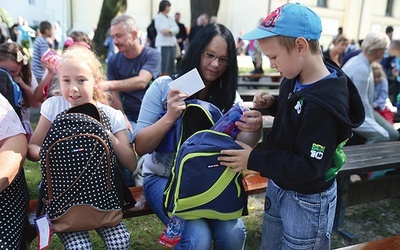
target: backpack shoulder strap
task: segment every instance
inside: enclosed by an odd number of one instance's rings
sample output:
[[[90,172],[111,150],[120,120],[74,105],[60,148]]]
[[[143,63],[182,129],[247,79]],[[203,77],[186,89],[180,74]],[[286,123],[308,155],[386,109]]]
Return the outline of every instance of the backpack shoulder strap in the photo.
[[[12,106],[16,112],[20,119],[22,118],[20,109],[22,101],[22,91],[17,83],[15,83],[13,79],[6,70],[0,68],[0,92],[8,101]]]

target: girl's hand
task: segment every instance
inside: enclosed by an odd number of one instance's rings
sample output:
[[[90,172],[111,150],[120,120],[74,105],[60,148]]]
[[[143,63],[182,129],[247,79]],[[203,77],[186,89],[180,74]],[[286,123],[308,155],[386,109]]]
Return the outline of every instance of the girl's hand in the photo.
[[[15,76],[13,78],[14,82],[16,82],[22,90],[23,89],[28,89],[26,88],[30,89],[29,86],[27,86],[23,80],[20,75]]]
[[[57,69],[54,65],[53,62],[49,61],[45,61],[47,62],[42,62],[42,65],[47,69],[48,69],[49,74],[51,75],[55,75],[57,73]]]
[[[253,99],[253,105],[255,109],[264,109],[269,107],[273,104],[274,100],[274,99],[271,94],[268,93],[263,91],[258,91],[255,95]]]

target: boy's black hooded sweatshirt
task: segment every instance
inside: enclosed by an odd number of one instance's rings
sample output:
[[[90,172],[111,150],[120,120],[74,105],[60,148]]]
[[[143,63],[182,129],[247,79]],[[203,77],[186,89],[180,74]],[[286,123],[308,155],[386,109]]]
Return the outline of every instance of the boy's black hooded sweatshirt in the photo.
[[[274,97],[276,102],[267,110],[275,117],[271,133],[267,136],[265,152],[252,151],[248,161],[248,168],[260,172],[261,176],[272,179],[280,188],[307,194],[322,192],[331,186],[340,168],[345,160],[345,155],[342,149],[346,140],[352,136],[352,129],[362,124],[365,116],[363,105],[357,90],[352,82],[337,65],[328,59],[324,62],[330,68],[337,70],[338,78],[329,78],[318,81],[308,88],[293,94],[295,79],[283,79],[280,85],[279,97]]]

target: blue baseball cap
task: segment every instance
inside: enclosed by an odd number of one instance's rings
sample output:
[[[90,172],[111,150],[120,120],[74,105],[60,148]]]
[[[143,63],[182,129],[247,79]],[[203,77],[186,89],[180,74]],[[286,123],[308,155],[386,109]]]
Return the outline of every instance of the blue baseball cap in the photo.
[[[301,37],[312,40],[319,40],[322,30],[321,19],[316,13],[309,8],[298,3],[288,3],[279,7],[270,13],[261,23],[257,28],[241,36],[241,39],[248,40],[255,40],[274,36]]]

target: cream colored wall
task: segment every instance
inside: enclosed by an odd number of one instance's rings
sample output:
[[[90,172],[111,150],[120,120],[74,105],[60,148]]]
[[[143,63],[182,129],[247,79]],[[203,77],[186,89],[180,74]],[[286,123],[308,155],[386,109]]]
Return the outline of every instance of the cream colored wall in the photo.
[[[72,24],[73,30],[83,31],[88,33],[93,32],[93,28],[97,25],[101,10],[102,5],[102,1],[90,0],[71,0],[72,18]]]
[[[100,14],[101,13],[102,1],[94,0],[72,0],[72,6],[73,20],[72,25],[74,30],[81,30],[89,33],[93,27],[97,25]],[[157,15],[159,3],[161,1],[149,0],[128,0],[128,6],[126,12],[126,14],[133,16],[137,22],[140,30],[144,32],[154,16]],[[171,10],[170,15],[174,15],[177,12],[181,12],[181,21],[186,24],[190,23],[190,2],[188,1],[184,3],[182,0],[170,0],[171,4]]]
[[[264,17],[277,7],[287,2],[299,2],[311,8],[321,16],[323,31],[321,38],[321,43],[325,48],[336,33],[338,27],[342,26],[346,35],[357,40],[364,37],[372,30],[383,32],[388,25],[394,26],[394,39],[400,39],[400,0],[394,0],[393,9],[393,17],[385,17],[386,1],[368,0],[328,0],[328,8],[316,8],[317,0],[220,0],[220,5],[218,17],[219,22],[227,26],[236,38],[240,30],[249,31],[256,26],[260,18]],[[103,2],[99,0],[36,0],[34,5],[29,5],[28,1],[16,0],[2,1],[1,7],[5,8],[14,19],[21,14],[32,24],[37,24],[45,19],[51,22],[58,20],[62,22],[63,30],[73,29],[91,32],[93,28],[97,24]],[[159,0],[128,0],[127,14],[134,16],[143,32],[158,10]],[[178,11],[182,14],[181,20],[185,25],[190,26],[190,0],[171,0],[171,15]]]
[[[365,37],[370,31],[374,31],[385,32],[386,27],[390,25],[393,26],[395,31],[393,37],[395,39],[400,39],[400,0],[395,0],[393,7],[393,16],[398,18],[388,17],[385,16],[386,5],[381,3],[381,1],[369,0],[365,0],[364,5],[362,20],[359,30],[359,38],[361,39]]]

